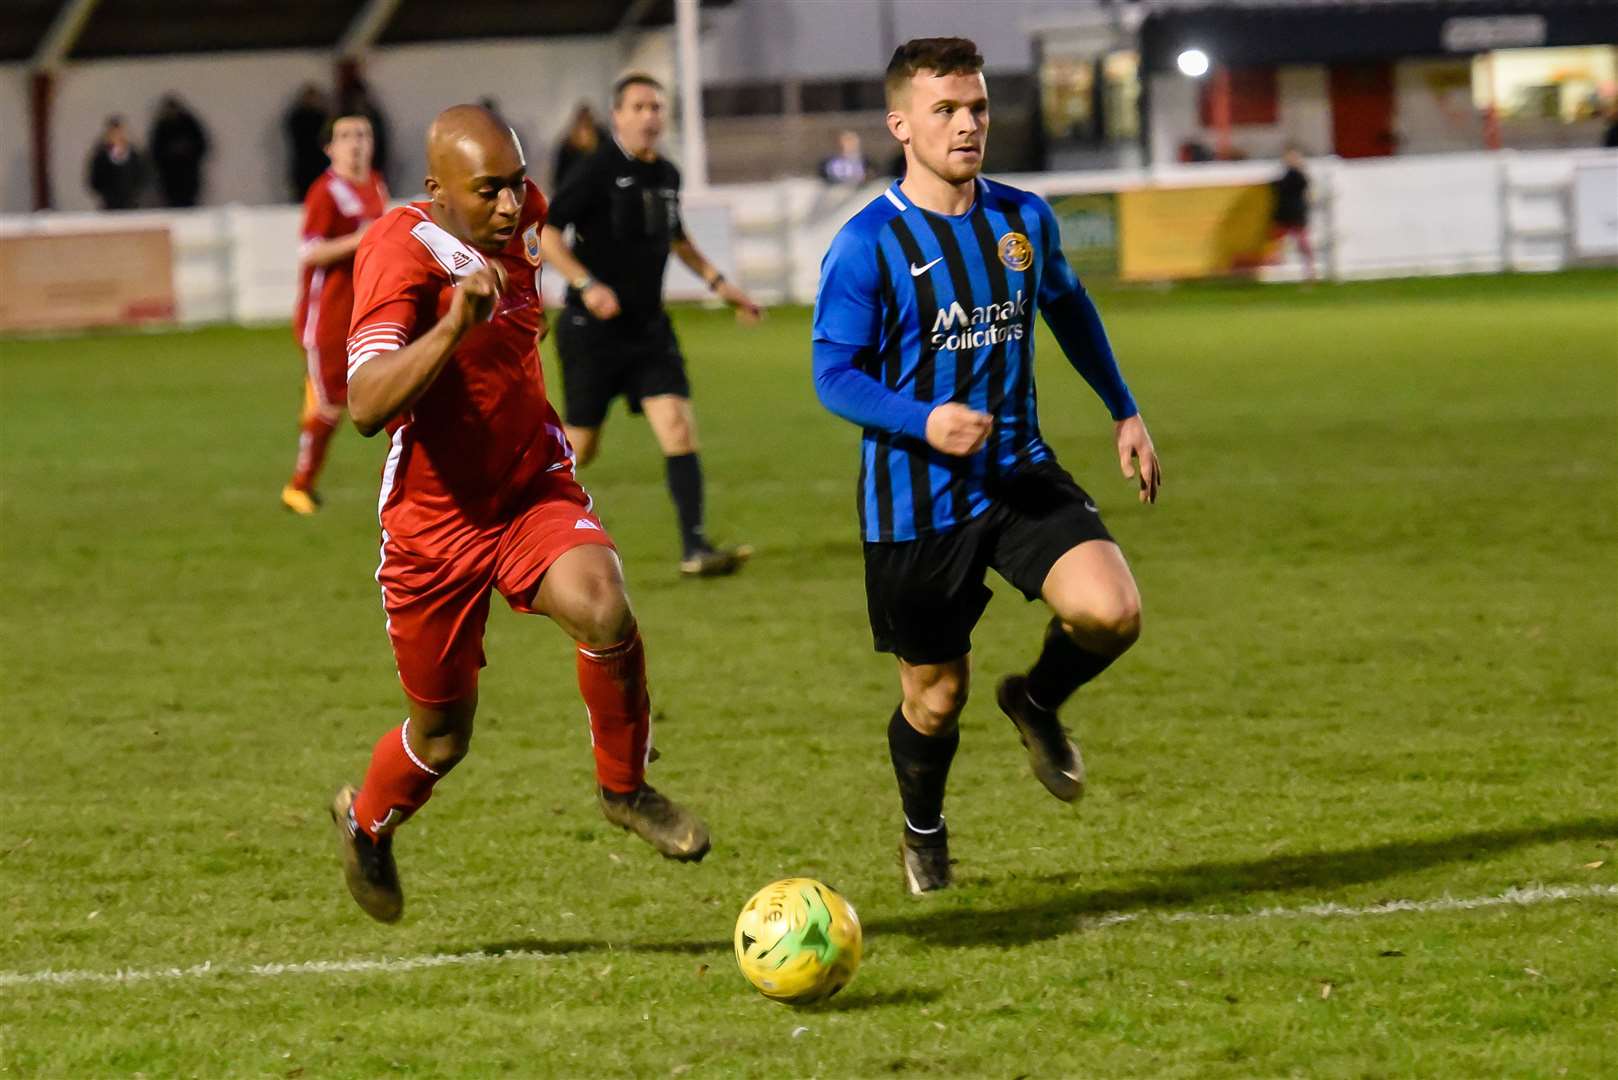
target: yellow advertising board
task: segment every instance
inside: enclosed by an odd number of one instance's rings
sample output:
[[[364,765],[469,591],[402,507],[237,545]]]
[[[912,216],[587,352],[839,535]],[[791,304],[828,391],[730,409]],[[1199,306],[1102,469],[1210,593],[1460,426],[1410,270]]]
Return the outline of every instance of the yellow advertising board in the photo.
[[[1252,270],[1264,262],[1269,245],[1273,195],[1268,185],[1253,185],[1126,190],[1118,194],[1119,248],[1119,274],[1124,280],[1149,281],[1225,275]]]
[[[114,231],[0,236],[0,331],[75,329],[173,320],[175,312],[171,238],[166,227]]]

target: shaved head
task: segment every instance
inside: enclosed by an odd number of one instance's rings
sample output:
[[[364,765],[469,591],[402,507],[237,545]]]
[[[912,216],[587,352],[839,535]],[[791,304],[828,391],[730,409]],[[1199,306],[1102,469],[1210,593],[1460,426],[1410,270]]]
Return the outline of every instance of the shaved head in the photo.
[[[433,203],[435,220],[459,238],[484,250],[497,250],[510,240],[524,203],[525,160],[519,142],[504,121],[480,105],[456,105],[441,112],[429,128],[426,146],[429,172],[425,184]]]
[[[427,160],[430,173],[444,178],[463,170],[474,176],[485,162],[502,153],[512,153],[520,165],[523,161],[522,151],[511,129],[495,114],[478,105],[457,105],[442,111],[429,128],[427,138]]]

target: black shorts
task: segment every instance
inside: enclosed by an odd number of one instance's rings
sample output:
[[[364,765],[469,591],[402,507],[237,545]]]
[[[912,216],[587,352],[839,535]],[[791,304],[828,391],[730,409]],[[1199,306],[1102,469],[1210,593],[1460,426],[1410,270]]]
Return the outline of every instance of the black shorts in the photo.
[[[1049,570],[1068,551],[1087,540],[1112,540],[1091,498],[1057,462],[1048,460],[1026,467],[1002,481],[992,494],[993,504],[970,522],[949,531],[902,542],[866,542],[864,550],[869,615],[876,651],[894,653],[911,664],[936,664],[955,659],[971,651],[971,634],[992,595],[984,580],[990,566],[1030,600],[1038,599]]]
[[[619,325],[621,319],[598,321],[577,305],[568,304],[562,311],[555,331],[563,385],[564,422],[571,427],[597,428],[603,423],[612,400],[622,394],[633,412],[640,413],[642,398],[664,395],[691,396],[680,346],[665,313],[648,323]]]

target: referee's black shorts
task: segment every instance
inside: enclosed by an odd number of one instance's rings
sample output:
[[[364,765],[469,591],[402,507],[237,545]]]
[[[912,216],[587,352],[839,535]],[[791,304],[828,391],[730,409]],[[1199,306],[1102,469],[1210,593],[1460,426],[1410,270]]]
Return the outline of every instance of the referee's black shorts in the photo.
[[[666,395],[690,397],[690,388],[679,344],[666,313],[660,312],[651,321],[625,322],[623,316],[610,320],[597,320],[582,307],[570,302],[563,309],[555,331],[563,385],[563,420],[570,427],[597,428],[603,423],[612,400],[622,394],[632,412],[640,412],[642,398]]]
[[[876,651],[893,653],[911,664],[937,664],[956,659],[971,651],[971,634],[993,594],[985,583],[986,570],[991,567],[1030,600],[1038,599],[1049,571],[1066,552],[1088,540],[1112,540],[1090,496],[1052,459],[1024,467],[998,485],[989,508],[970,521],[947,532],[901,542],[866,542],[864,550],[869,617]]]

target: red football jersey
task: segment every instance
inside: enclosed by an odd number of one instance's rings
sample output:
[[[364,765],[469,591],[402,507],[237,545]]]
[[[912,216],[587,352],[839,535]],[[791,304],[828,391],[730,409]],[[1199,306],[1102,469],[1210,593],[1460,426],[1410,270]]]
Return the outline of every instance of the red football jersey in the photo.
[[[525,203],[515,235],[501,252],[489,255],[461,242],[431,219],[428,203],[417,203],[391,210],[366,233],[356,257],[354,313],[348,343],[348,376],[382,353],[402,347],[428,331],[448,309],[455,284],[493,258],[503,263],[509,281],[490,320],[466,332],[436,379],[408,411],[388,422],[392,443],[383,471],[379,515],[390,540],[426,552],[454,547],[458,530],[497,521],[521,511],[535,479],[550,471],[571,470],[572,452],[546,394],[536,340],[543,313],[539,290],[540,238],[547,202],[532,181],[527,181]]]
[[[382,217],[389,193],[381,175],[373,171],[366,183],[354,184],[329,169],[310,185],[304,204],[302,243],[305,248],[315,242],[341,238]],[[304,266],[294,316],[294,335],[307,351],[315,349],[320,341],[345,341],[353,303],[353,258],[322,266]]]

